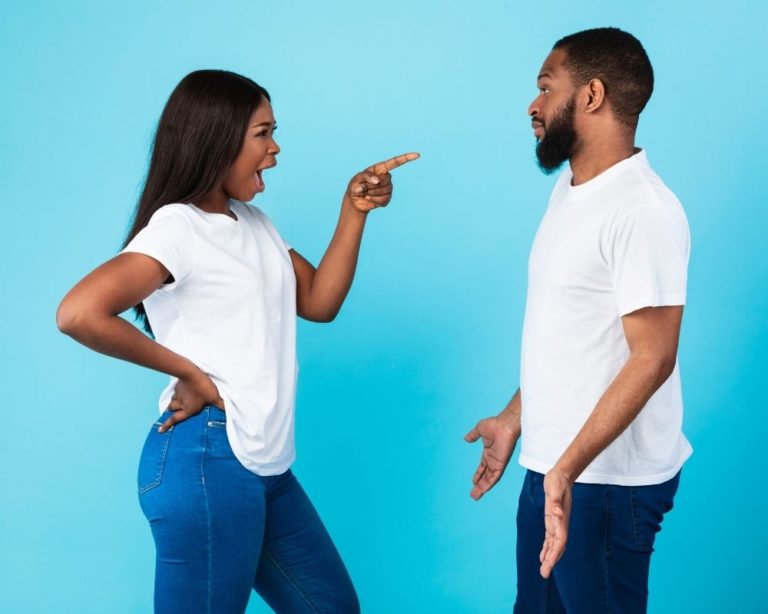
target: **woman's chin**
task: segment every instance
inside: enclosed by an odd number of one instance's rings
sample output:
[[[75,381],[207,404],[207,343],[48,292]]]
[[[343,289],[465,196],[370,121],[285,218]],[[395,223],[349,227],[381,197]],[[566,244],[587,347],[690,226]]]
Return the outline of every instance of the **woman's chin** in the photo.
[[[240,195],[233,196],[232,198],[241,202],[248,203],[254,200],[259,193],[256,189],[248,192],[245,192]]]

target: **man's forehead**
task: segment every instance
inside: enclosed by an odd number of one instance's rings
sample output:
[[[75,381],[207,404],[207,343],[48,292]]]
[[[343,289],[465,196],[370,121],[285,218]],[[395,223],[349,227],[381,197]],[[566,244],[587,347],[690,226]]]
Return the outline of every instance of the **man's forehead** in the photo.
[[[565,52],[561,49],[554,49],[545,59],[539,72],[539,79],[546,76],[551,77],[556,76],[564,70]]]

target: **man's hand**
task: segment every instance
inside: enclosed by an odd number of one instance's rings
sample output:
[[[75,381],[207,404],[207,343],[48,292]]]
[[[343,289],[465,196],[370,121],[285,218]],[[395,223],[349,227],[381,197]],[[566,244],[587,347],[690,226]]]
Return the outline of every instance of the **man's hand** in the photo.
[[[464,437],[465,441],[472,443],[482,437],[483,443],[483,449],[480,463],[472,479],[474,486],[470,494],[473,499],[478,500],[496,484],[502,476],[505,470],[513,452],[520,434],[519,428],[511,428],[505,421],[498,417],[491,417],[479,421],[475,427]]]
[[[224,403],[215,384],[208,375],[197,367],[189,377],[180,378],[176,386],[168,409],[174,413],[158,428],[159,432],[164,432],[176,424],[199,413],[207,405],[213,405],[225,410]]]
[[[636,418],[650,398],[674,371],[683,306],[644,307],[621,318],[630,357],[600,399],[584,425],[544,480],[546,534],[540,557],[542,577],[547,578],[565,551],[571,507],[572,484],[598,455],[610,445]]]
[[[543,578],[549,578],[554,567],[564,553],[568,536],[568,529],[572,503],[572,483],[562,471],[555,467],[546,474],[543,484],[545,499],[544,517],[545,523],[545,539],[540,555],[540,573]]]

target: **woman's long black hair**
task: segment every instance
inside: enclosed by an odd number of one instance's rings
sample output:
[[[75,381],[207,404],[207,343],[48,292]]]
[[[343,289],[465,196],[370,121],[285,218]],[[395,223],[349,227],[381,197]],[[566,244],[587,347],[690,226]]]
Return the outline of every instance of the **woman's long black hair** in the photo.
[[[148,223],[153,214],[165,204],[194,202],[211,193],[220,183],[241,149],[251,115],[264,99],[271,100],[268,92],[252,80],[232,72],[220,70],[199,70],[185,76],[171,94],[160,118],[153,141],[149,167],[141,196],[136,207],[123,247],[127,245]],[[147,332],[152,333],[143,304],[134,306],[135,315]]]

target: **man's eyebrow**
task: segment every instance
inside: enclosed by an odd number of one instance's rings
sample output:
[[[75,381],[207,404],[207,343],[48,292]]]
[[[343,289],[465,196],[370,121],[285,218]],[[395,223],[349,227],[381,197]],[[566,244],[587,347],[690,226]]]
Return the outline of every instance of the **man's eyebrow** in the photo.
[[[545,78],[551,78],[551,77],[550,73],[545,70],[546,71],[544,71],[538,75],[537,80],[539,80]]]

